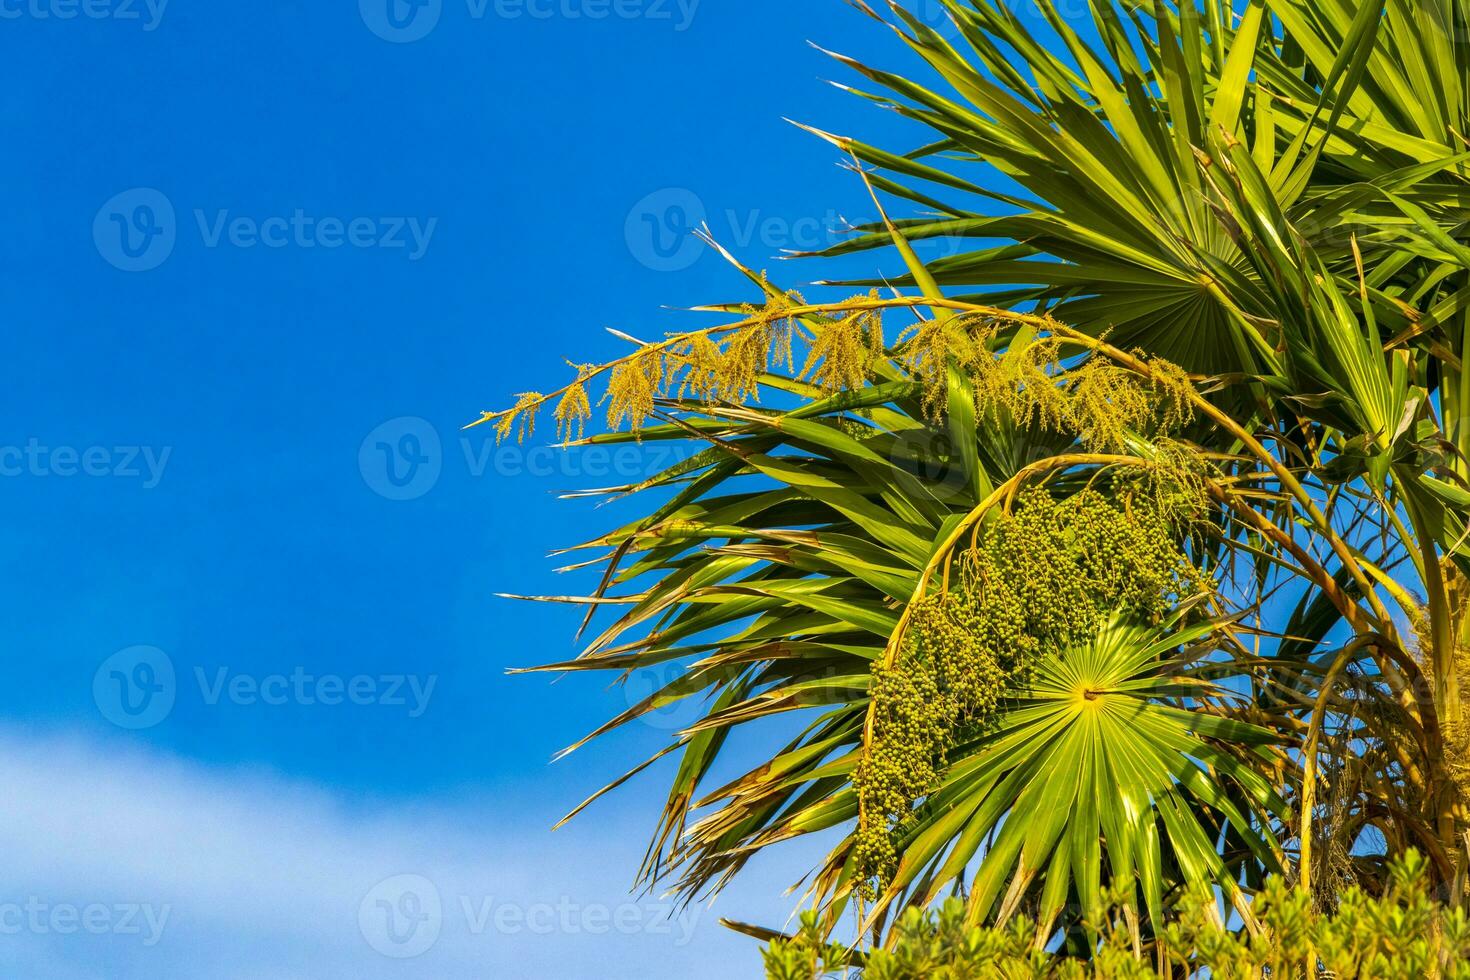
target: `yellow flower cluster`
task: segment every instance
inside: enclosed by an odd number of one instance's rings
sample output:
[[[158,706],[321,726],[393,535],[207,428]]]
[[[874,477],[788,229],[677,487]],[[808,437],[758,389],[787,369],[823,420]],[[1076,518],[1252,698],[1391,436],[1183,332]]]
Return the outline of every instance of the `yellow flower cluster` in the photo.
[[[1147,360],[1144,369],[1066,349],[1059,337],[994,315],[965,315],[924,320],[900,334],[892,348],[886,345],[877,291],[828,307],[832,315],[794,315],[804,301],[799,294],[769,289],[764,307],[742,306],[740,323],[670,337],[606,364],[574,364],[578,378],[564,389],[554,412],[559,438],[582,437],[593,410],[587,387],[596,377],[606,374],[607,427],[640,430],[664,398],[741,406],[759,400],[759,388],[768,371],[784,366],[787,376],[807,381],[826,393],[862,388],[890,361],[907,372],[919,387],[926,416],[937,420],[946,410],[951,368],[970,380],[980,415],[1075,434],[1087,448],[1121,448],[1130,432],[1157,437],[1175,431],[1190,421],[1193,390],[1184,370],[1165,361]],[[550,397],[531,392],[506,411],[485,414],[482,420],[494,422],[498,438],[533,432],[537,412]],[[796,368],[798,341],[805,352],[799,372]]]
[[[900,336],[899,360],[924,387],[924,408],[931,418],[941,415],[947,402],[948,367],[951,363],[970,379],[980,414],[1007,418],[1019,426],[1036,424],[1051,431],[1072,432],[1089,448],[1108,449],[1122,447],[1128,432],[1160,434],[1177,431],[1192,420],[1191,382],[1182,368],[1162,360],[1146,360],[1152,378],[1101,357],[1070,357],[1057,336],[1014,335],[1002,343],[1002,322],[961,317],[946,323],[928,320]]]

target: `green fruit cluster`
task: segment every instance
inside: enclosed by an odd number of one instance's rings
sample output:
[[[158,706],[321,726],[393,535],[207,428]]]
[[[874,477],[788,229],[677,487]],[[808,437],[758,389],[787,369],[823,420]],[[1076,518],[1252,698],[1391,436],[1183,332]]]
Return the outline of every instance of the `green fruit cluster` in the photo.
[[[864,818],[855,842],[857,863],[869,896],[891,876],[896,860],[895,835],[916,804],[938,784],[949,746],[982,732],[1003,698],[1023,692],[1031,667],[1045,651],[1063,652],[1088,643],[1110,615],[1120,611],[1153,622],[1201,587],[1201,577],[1178,543],[1181,535],[1173,514],[1162,512],[1152,494],[1122,495],[1116,503],[1092,488],[1059,499],[1039,487],[1023,493],[1012,510],[997,517],[958,562],[958,582],[917,601],[895,663],[875,665],[872,690],[875,707],[873,738],[855,779]]]

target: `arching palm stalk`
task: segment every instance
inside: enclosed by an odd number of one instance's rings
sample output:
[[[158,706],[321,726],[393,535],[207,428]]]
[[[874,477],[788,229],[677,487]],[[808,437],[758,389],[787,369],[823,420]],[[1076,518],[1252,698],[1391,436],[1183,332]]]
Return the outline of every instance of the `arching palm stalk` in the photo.
[[[678,677],[593,735],[675,702],[703,699],[704,713],[663,751],[677,768],[642,874],[690,893],[721,887],[758,849],[803,835],[833,831],[839,841],[810,884],[829,921],[854,904],[880,933],[897,907],[963,891],[973,920],[1001,920],[1023,908],[1078,936],[1105,887],[1120,888],[1140,943],[1192,886],[1217,885],[1251,923],[1243,893],[1296,850],[1302,888],[1328,871],[1371,881],[1381,865],[1363,835],[1426,851],[1440,885],[1463,883],[1467,738],[1460,705],[1469,497],[1462,363],[1470,283],[1458,222],[1466,192],[1464,49],[1425,27],[1461,31],[1468,17],[1456,0],[1192,7],[1095,8],[1091,45],[1055,15],[1048,47],[1000,5],[946,2],[961,31],[954,46],[894,6],[895,32],[935,78],[927,84],[840,59],[888,92],[873,97],[938,134],[905,156],[823,133],[862,164],[873,187],[937,214],[874,225],[826,254],[893,246],[907,269],[896,296],[811,305],[742,268],[763,301],[709,307],[736,320],[639,348],[614,364],[584,367],[569,387],[484,416],[506,435],[552,400],[564,427],[590,415],[588,388],[606,380],[613,431],[584,441],[694,440],[702,451],[629,491],[657,500],[648,516],[589,543],[606,570],[592,604],[625,606],[576,660],[541,669],[631,671],[677,663]],[[1055,620],[1042,592],[964,583],[963,569],[1025,515],[1025,488],[1069,507],[1100,491],[1120,528],[1145,526],[1216,583],[1199,598],[1175,582],[1102,620]],[[721,787],[707,780],[732,729],[783,717],[793,733],[783,749]],[[980,643],[959,672],[918,612],[956,596],[979,637],[1019,622],[1016,644]],[[1072,549],[1086,602],[1102,608],[1119,579],[1089,547],[1060,532],[1047,546]],[[924,265],[908,241],[939,236],[1000,242]],[[1191,512],[1160,524],[1134,520],[1166,497]],[[884,339],[884,313],[921,316],[902,337]],[[921,760],[913,787],[883,767],[892,758]],[[928,712],[903,709],[898,689],[930,694]],[[1022,192],[996,192],[997,172]],[[1004,213],[968,209],[987,198]],[[892,867],[872,857],[892,845]]]

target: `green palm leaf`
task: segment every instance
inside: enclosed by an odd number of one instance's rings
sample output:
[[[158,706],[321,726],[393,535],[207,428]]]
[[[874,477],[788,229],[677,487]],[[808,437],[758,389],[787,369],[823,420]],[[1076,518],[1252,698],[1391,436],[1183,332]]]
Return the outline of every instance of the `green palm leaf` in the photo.
[[[967,899],[972,920],[1008,919],[1029,895],[1046,936],[1070,896],[1082,912],[1100,913],[1103,891],[1121,889],[1134,902],[1140,890],[1151,921],[1162,922],[1163,897],[1190,887],[1219,887],[1232,898],[1239,891],[1233,866],[1241,857],[1280,867],[1270,826],[1285,815],[1285,802],[1248,766],[1247,756],[1269,757],[1274,733],[1209,711],[1208,699],[1224,693],[1191,677],[1177,656],[1181,647],[1209,634],[1216,624],[1143,626],[1115,619],[1086,647],[1046,655],[980,739],[956,749],[942,783],[906,828],[902,867],[876,913],[895,901],[926,905],[954,885],[958,870],[976,864]],[[1229,841],[1222,855],[1214,842]]]

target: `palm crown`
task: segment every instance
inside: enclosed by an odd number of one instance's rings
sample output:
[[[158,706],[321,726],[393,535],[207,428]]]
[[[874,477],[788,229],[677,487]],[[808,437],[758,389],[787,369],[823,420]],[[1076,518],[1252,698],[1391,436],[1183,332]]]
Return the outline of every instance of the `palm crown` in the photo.
[[[690,895],[720,887],[765,846],[836,828],[837,844],[810,878],[810,897],[830,929],[848,908],[881,937],[902,908],[960,894],[970,922],[1002,922],[1023,910],[1052,932],[1085,933],[1105,898],[1123,902],[1136,942],[1159,934],[1171,913],[1213,887],[1250,928],[1250,894],[1275,870],[1311,894],[1326,882],[1382,880],[1387,855],[1417,847],[1444,895],[1460,900],[1467,862],[1470,744],[1459,697],[1470,552],[1466,356],[1470,261],[1461,226],[1470,194],[1466,132],[1468,7],[1459,0],[1271,0],[1231,6],[1092,3],[1085,31],[1044,2],[1039,33],[999,2],[943,0],[958,30],[950,41],[896,5],[881,12],[855,0],[921,62],[913,78],[834,56],[861,79],[852,91],[933,131],[924,146],[898,153],[825,132],[887,205],[882,219],[820,255],[890,249],[905,270],[840,303],[811,303],[729,258],[760,298],[708,307],[722,322],[651,344],[483,419],[509,435],[546,405],[576,438],[604,382],[611,429],[581,441],[690,440],[702,447],[685,461],[623,492],[648,495],[648,514],[589,543],[604,574],[588,608],[619,607],[579,658],[541,670],[629,672],[674,663],[679,675],[593,735],[677,701],[699,700],[702,717],[612,788],[668,755],[673,775],[642,874]],[[790,741],[721,786],[708,779],[733,729],[779,716]],[[965,245],[925,264],[913,244],[941,237]]]

